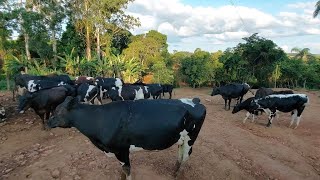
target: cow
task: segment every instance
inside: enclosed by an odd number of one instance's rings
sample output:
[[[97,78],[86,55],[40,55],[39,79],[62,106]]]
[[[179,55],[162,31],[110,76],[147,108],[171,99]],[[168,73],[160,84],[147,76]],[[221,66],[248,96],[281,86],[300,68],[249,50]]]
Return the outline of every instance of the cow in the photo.
[[[17,94],[21,96],[25,94],[27,92],[28,84],[31,80],[38,80],[51,81],[60,83],[63,82],[63,83],[72,85],[74,84],[73,82],[68,75],[59,75],[41,76],[37,76],[26,74],[19,74],[14,77],[15,87],[13,91],[13,100],[15,100],[15,91],[17,91]]]
[[[163,93],[163,88],[161,84],[147,84],[140,81],[138,81],[130,85],[146,86],[145,87],[147,86],[148,88],[148,90],[153,98],[154,99],[156,99],[160,98],[161,100],[161,93]]]
[[[240,84],[236,83],[232,83],[224,86],[213,88],[211,95],[212,96],[220,94],[224,100],[225,102],[225,108],[227,111],[227,101],[229,100],[228,104],[229,108],[228,110],[230,110],[231,99],[235,99],[233,98],[239,99],[239,100],[241,104],[244,95],[249,91],[250,87],[247,83]]]
[[[200,103],[200,98],[186,99],[161,99],[153,100],[147,99],[132,101],[121,101],[113,102],[99,106],[93,105],[79,104],[77,99],[68,97],[63,103],[59,105],[55,111],[53,116],[48,120],[48,127],[54,128],[58,127],[67,128],[75,127],[93,143],[100,150],[108,154],[113,153],[122,165],[122,178],[130,179],[130,168],[131,170],[129,155],[132,150],[163,150],[168,148],[175,144],[179,145],[177,167],[176,171],[179,171],[180,168],[190,156],[192,152],[192,147],[200,131],[206,115],[206,107]]]
[[[267,88],[262,87],[258,89],[255,94],[255,99],[257,99],[265,97],[269,95],[273,94],[274,91],[272,89],[268,88]]]
[[[151,95],[153,98],[154,99],[161,99],[161,94],[163,90],[162,86],[160,85],[162,84],[147,84],[147,85],[149,88]]]
[[[108,95],[111,100],[114,101],[132,100],[145,99],[145,97],[150,97],[150,94],[145,86],[131,85],[123,85],[125,86],[114,87],[110,88],[112,89],[108,91]]]
[[[19,99],[19,103],[18,110],[21,114],[22,113],[31,107],[35,111],[37,115],[39,115],[43,123],[43,129],[46,129],[45,122],[45,120],[49,119],[50,114],[58,105],[64,101],[67,96],[67,94],[68,90],[64,87],[56,87],[54,88],[41,90],[33,93],[27,92],[24,96],[20,96]]]
[[[66,83],[62,81],[58,82],[45,80],[29,80],[27,84],[27,91],[30,92],[34,92],[38,91],[42,89],[48,89],[59,86],[67,85]]]
[[[0,122],[2,122],[6,120],[6,112],[4,107],[0,104]]]
[[[262,98],[253,100],[250,104],[248,102],[246,105],[242,104],[243,105],[239,104],[238,106],[245,106],[247,107],[242,109],[259,110],[263,110],[269,115],[267,127],[270,127],[274,118],[276,115],[277,111],[284,112],[291,112],[291,121],[289,126],[290,128],[295,120],[296,122],[296,128],[298,127],[301,119],[301,115],[304,110],[306,105],[309,103],[309,99],[307,95],[303,94],[273,94]],[[238,111],[234,109],[234,114]]]
[[[113,87],[118,87],[124,85],[124,83],[122,79],[118,78],[110,78],[96,77],[95,80],[95,86],[96,84],[100,91],[100,97],[105,97],[104,94],[108,94],[107,92]]]
[[[94,104],[94,100],[97,99],[100,105],[101,103],[102,105],[102,100],[100,96],[99,88],[97,86],[88,84],[89,83],[81,83],[77,89],[77,96],[80,101],[86,103],[90,104]]]
[[[291,90],[275,91],[269,88],[266,88],[262,87],[260,88],[256,91],[255,98],[257,99],[265,97],[272,94],[293,94],[295,93]]]
[[[164,93],[169,93],[169,98],[170,100],[172,96],[173,86],[174,85],[166,84],[161,84],[162,90],[162,94],[164,98]]]
[[[246,121],[250,116],[251,114],[252,118],[252,122],[254,122],[255,115],[258,115],[258,112],[260,112],[264,110],[255,109],[250,106],[250,105],[255,99],[255,97],[251,97],[247,99],[241,103],[237,104],[234,108],[232,112],[234,114],[242,110],[246,110],[247,111],[245,119],[243,121],[244,124]]]
[[[94,85],[95,81],[95,78],[87,76],[77,76],[75,79],[75,84],[79,84],[86,83],[93,85]]]

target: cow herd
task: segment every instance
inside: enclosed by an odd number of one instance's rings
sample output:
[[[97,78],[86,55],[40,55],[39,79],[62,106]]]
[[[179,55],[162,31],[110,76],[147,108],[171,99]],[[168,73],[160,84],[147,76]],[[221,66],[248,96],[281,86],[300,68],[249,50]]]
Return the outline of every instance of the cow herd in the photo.
[[[68,75],[34,76],[25,74],[20,74],[15,77],[16,91],[19,97],[18,112],[23,113],[31,107],[43,122],[43,128],[47,130],[58,127],[65,128],[75,127],[83,134],[99,149],[109,155],[115,156],[122,165],[122,178],[131,179],[129,153],[136,150],[162,150],[177,144],[179,148],[176,173],[192,152],[192,146],[196,140],[206,116],[206,107],[201,103],[199,98],[187,99],[172,99],[173,86],[168,84],[147,84],[140,82],[129,84],[119,78],[91,77],[81,76],[72,81]],[[221,87],[213,88],[211,96],[220,94],[225,102],[225,109],[230,110],[231,99],[236,99],[237,103],[232,112],[236,113],[242,110],[248,111],[243,123],[251,115],[254,122],[254,116],[266,111],[268,117],[268,128],[279,111],[292,113],[292,119],[290,126],[296,121],[296,127],[300,124],[301,114],[309,100],[305,94],[295,94],[290,90],[277,92],[267,88],[259,88],[254,97],[243,100],[244,95],[248,92],[253,93],[247,83],[232,83]],[[112,103],[102,103],[105,98],[111,99]],[[0,119],[5,116],[0,106]],[[169,92],[169,99],[160,98]]]
[[[278,91],[274,91],[268,88],[259,88],[256,92],[255,97],[250,97],[243,102],[242,101],[244,95],[250,90],[250,86],[246,83],[241,84],[237,83],[233,83],[220,87],[214,88],[210,96],[220,94],[225,101],[225,109],[227,109],[227,100],[229,100],[228,105],[230,111],[230,105],[231,99],[237,99],[237,103],[234,108],[232,112],[233,114],[243,110],[247,110],[246,116],[243,121],[244,124],[249,117],[252,116],[252,122],[254,122],[254,117],[260,113],[262,114],[264,112],[268,114],[268,120],[267,127],[270,127],[275,116],[278,116],[278,112],[291,112],[291,121],[289,127],[291,127],[295,121],[296,123],[295,129],[298,127],[301,119],[301,115],[304,110],[306,105],[309,104],[309,97],[305,94],[296,94],[291,90]]]

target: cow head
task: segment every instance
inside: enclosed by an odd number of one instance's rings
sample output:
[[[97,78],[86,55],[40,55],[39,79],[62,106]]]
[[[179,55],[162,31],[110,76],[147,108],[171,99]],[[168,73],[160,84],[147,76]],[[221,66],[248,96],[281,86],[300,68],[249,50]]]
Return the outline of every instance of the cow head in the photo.
[[[233,108],[232,114],[233,113],[234,114],[240,111],[241,111],[239,104],[237,105]]]
[[[211,96],[217,95],[220,94],[220,88],[219,87],[215,87],[214,89],[213,87],[213,90],[211,94]]]
[[[0,107],[0,122],[4,121],[6,118],[5,108],[4,107],[0,105],[1,109]]]
[[[51,116],[46,125],[50,128],[62,127],[63,128],[70,128],[71,126],[71,124],[68,117],[70,114],[70,112],[74,107],[76,105],[79,103],[79,99],[74,97],[68,96],[65,100],[64,102],[57,106],[54,112],[52,118]]]
[[[30,100],[36,96],[34,95],[36,94],[32,93],[27,92],[24,96],[20,96],[19,99],[18,111],[21,113],[25,113],[23,112],[27,110],[30,108],[31,104],[30,105]]]

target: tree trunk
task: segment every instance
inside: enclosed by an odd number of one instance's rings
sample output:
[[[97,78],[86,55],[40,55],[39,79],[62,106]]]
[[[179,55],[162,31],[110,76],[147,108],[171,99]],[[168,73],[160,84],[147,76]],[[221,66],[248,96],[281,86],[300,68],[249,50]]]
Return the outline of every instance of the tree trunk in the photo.
[[[28,62],[31,60],[31,56],[29,48],[29,36],[25,31],[24,33],[25,45],[25,49]],[[28,69],[29,68],[25,67],[25,72],[28,73]]]
[[[305,79],[303,84],[304,90],[306,87],[306,81]]]
[[[87,60],[91,60],[91,49],[90,34],[90,29],[88,20],[85,21],[86,35],[86,56]],[[88,1],[85,1],[85,10],[88,14]]]
[[[56,36],[55,38],[56,31],[54,30],[52,30],[52,36],[51,38],[52,42],[52,46],[53,50],[54,60],[55,68],[57,68],[57,65],[60,64],[56,61],[58,61],[57,56],[57,45]]]
[[[96,29],[97,46],[96,50],[97,52],[97,58],[100,62],[101,56],[100,41],[100,30],[98,26]]]

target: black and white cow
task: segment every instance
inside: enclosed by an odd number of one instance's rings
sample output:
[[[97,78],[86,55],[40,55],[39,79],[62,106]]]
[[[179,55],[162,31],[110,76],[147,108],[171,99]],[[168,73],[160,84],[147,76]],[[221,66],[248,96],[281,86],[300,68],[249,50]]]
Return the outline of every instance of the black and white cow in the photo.
[[[2,122],[6,120],[6,112],[4,107],[0,104],[0,122]]]
[[[52,128],[60,127],[65,128],[75,127],[84,135],[88,137],[93,144],[102,151],[106,153],[113,153],[122,165],[122,177],[130,179],[130,168],[131,170],[129,155],[132,150],[163,150],[168,148],[175,144],[179,146],[179,152],[177,164],[179,168],[188,159],[192,152],[192,147],[200,131],[206,115],[206,107],[200,103],[200,99],[196,98],[192,99],[160,99],[154,100],[146,99],[134,101],[121,101],[113,102],[99,106],[93,105],[80,104],[74,99],[68,97],[63,103],[59,105],[54,113],[54,116],[49,119],[48,126]]]
[[[108,91],[108,95],[111,100],[114,101],[132,100],[145,99],[145,97],[149,98],[150,96],[150,92],[148,92],[148,88],[144,87],[146,86],[132,85],[123,85],[125,86],[114,87],[110,88],[112,89]]]
[[[240,84],[236,83],[232,83],[224,86],[213,88],[211,95],[212,96],[220,94],[224,100],[225,102],[225,109],[227,109],[227,102],[229,99],[228,105],[230,110],[231,99],[240,99],[240,103],[241,103],[244,95],[249,91],[250,87],[247,83]]]
[[[241,108],[243,109],[258,110],[263,110],[269,115],[267,127],[270,127],[274,118],[276,115],[277,111],[284,112],[291,112],[292,119],[291,120],[290,124],[290,128],[295,120],[296,120],[296,127],[294,128],[297,128],[299,124],[301,119],[301,115],[305,107],[309,102],[309,99],[307,95],[303,94],[283,94],[285,95],[277,94],[273,94],[275,95],[270,95],[263,98],[253,100],[250,104],[243,105],[239,104],[238,106],[246,106],[246,108]],[[239,112],[237,111],[242,109],[240,108],[236,108],[236,106],[233,112],[234,113]]]
[[[30,92],[34,92],[38,91],[42,89],[49,89],[55,87],[66,85],[67,85],[66,83],[62,81],[58,82],[45,80],[30,80],[29,82],[28,80],[27,87],[27,91]]]
[[[81,83],[77,89],[77,96],[81,102],[87,103],[90,104],[94,104],[94,100],[97,99],[99,104],[102,104],[102,100],[100,96],[100,92],[98,87],[95,85],[91,85],[87,83]]]
[[[41,76],[37,76],[26,74],[19,74],[14,77],[15,87],[13,91],[13,100],[15,100],[15,91],[17,91],[17,94],[21,96],[25,94],[28,90],[27,91],[29,82],[30,83],[32,84],[32,80],[36,81],[40,80],[45,81],[50,81],[60,83],[68,84],[73,85],[73,82],[68,75],[59,75]]]
[[[107,92],[113,87],[119,87],[123,85],[124,85],[124,83],[122,79],[118,78],[110,78],[96,77],[95,80],[95,84],[99,89],[100,93],[100,97],[105,97],[104,94],[106,95],[108,94]]]
[[[172,96],[173,86],[174,85],[166,84],[161,84],[162,90],[162,94],[164,98],[164,93],[169,93],[169,98],[170,100]]]
[[[232,112],[233,114],[238,112],[242,110],[246,110],[247,111],[245,119],[243,121],[244,124],[246,121],[250,116],[251,114],[252,118],[252,122],[254,122],[255,115],[258,115],[258,113],[264,110],[256,109],[250,106],[252,102],[253,103],[255,99],[255,97],[251,97],[247,99],[241,103],[237,104],[234,108]]]
[[[21,113],[24,113],[24,111],[28,110],[30,107],[35,110],[36,114],[39,115],[42,120],[43,124],[43,128],[46,129],[44,121],[48,119],[49,119],[50,113],[54,111],[54,110],[58,105],[64,101],[67,96],[68,91],[66,88],[62,87],[56,87],[54,88],[41,90],[33,93],[27,92],[24,96],[20,96],[19,101],[18,111]]]

